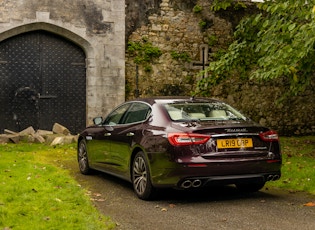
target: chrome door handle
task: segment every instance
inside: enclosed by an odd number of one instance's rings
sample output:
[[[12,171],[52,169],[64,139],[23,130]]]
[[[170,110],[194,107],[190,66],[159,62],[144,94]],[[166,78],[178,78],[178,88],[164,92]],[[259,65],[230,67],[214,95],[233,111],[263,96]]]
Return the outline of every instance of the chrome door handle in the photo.
[[[105,133],[104,136],[107,137],[111,136],[111,133]]]
[[[131,137],[135,135],[134,133],[130,132],[126,134],[126,136]]]

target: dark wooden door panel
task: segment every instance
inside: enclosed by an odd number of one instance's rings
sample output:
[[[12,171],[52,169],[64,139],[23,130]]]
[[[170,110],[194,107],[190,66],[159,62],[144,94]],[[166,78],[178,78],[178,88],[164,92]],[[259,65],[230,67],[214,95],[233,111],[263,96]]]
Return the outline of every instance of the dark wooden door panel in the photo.
[[[51,129],[54,123],[57,122],[69,128],[73,133],[78,132],[85,127],[86,113],[86,82],[85,55],[81,48],[61,37],[44,31],[36,31],[18,35],[8,39],[0,43],[0,133],[4,129],[8,129],[16,131],[32,126],[36,129]]]

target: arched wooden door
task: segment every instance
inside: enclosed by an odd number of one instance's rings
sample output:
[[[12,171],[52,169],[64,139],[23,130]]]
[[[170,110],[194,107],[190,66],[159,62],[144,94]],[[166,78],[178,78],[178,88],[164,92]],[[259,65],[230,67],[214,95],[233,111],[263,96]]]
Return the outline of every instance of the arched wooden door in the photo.
[[[43,129],[50,130],[55,122],[59,123],[65,126],[73,133],[77,133],[85,127],[86,117],[86,81],[85,54],[80,47],[60,36],[44,31],[34,31],[15,36],[0,42],[0,134],[6,128],[17,132],[32,125],[36,129]]]

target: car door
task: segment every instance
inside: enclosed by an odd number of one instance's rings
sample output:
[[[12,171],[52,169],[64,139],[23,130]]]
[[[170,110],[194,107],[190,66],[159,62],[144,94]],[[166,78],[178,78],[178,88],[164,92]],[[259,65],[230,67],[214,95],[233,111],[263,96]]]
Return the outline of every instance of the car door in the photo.
[[[112,133],[116,126],[120,123],[131,104],[127,103],[120,106],[114,110],[105,118],[104,122],[97,127],[98,131],[94,135],[89,142],[89,151],[92,156],[91,156],[94,167],[100,170],[107,171],[112,171],[115,161],[111,153],[111,149],[110,142]]]
[[[111,134],[110,140],[111,144],[110,150],[116,173],[123,175],[124,177],[128,177],[130,170],[130,161],[132,150],[134,145],[139,145],[143,135],[143,124],[146,120],[150,114],[151,108],[148,104],[139,102],[134,102],[129,108],[125,114],[121,123],[113,127]]]
[[[110,152],[110,145],[109,138],[108,136],[104,134],[107,133],[109,127],[101,125],[99,125],[88,129],[88,130],[86,138],[88,145],[87,145],[89,156],[89,162],[91,167],[101,170],[104,170],[106,165],[106,157],[107,159]]]

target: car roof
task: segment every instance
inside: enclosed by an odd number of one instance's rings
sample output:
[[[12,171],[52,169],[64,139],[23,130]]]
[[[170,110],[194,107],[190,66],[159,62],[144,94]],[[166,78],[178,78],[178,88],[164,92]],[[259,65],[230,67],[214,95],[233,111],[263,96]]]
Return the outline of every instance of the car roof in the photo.
[[[158,97],[139,98],[130,101],[140,101],[145,102],[151,105],[155,104],[155,103],[159,104],[172,103],[189,101],[192,102],[219,102],[220,100],[209,98],[196,97],[182,96],[160,96]]]

